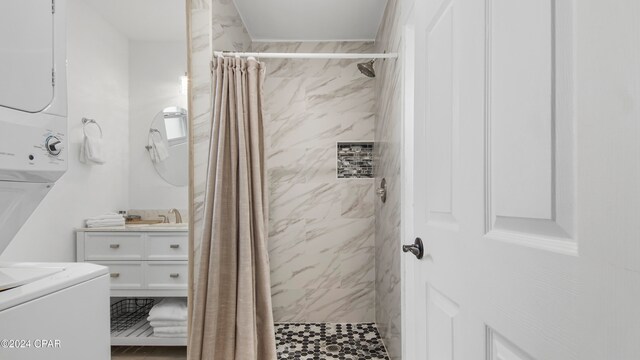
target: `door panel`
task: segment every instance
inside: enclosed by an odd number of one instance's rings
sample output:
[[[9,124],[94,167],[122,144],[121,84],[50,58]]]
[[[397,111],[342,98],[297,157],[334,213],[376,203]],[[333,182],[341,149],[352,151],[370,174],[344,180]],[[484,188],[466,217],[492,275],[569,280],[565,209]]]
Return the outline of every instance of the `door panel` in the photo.
[[[491,329],[487,327],[488,345],[487,360],[534,360],[530,356],[525,353],[499,334],[495,332]]]
[[[572,9],[565,0],[560,7],[555,0],[531,0],[514,2],[507,0],[488,0],[486,12],[486,119],[485,140],[487,195],[487,233],[492,238],[574,255],[578,252],[574,237],[575,206],[574,142],[572,38]]]
[[[455,77],[453,43],[454,31],[453,25],[454,18],[452,1],[445,1],[441,11],[436,16],[426,31],[426,116],[428,120],[425,127],[425,134],[427,178],[427,188],[428,220],[431,226],[457,226],[453,208],[457,159],[458,155],[457,123],[454,111]]]
[[[426,321],[427,327],[427,359],[432,360],[454,360],[454,340],[456,316],[459,314],[459,306],[431,286],[427,286],[427,302],[426,306],[427,310],[427,317]]]
[[[640,3],[636,0],[605,1],[595,0],[444,0],[416,0],[406,28],[404,59],[405,87],[405,152],[402,225],[406,244],[421,236],[426,254],[421,261],[405,253],[403,260],[403,355],[406,360],[441,359],[478,360],[635,360],[640,358],[640,245],[640,141],[640,66]]]
[[[575,277],[578,253],[575,225],[575,133],[573,103],[573,8],[570,0],[525,0],[515,3],[510,0],[452,0],[448,1],[416,1],[414,14],[409,23],[412,61],[405,62],[410,77],[404,94],[413,94],[413,101],[404,101],[411,108],[404,113],[412,116],[404,137],[411,137],[408,159],[413,159],[406,199],[408,244],[417,236],[424,241],[426,256],[420,260],[404,254],[406,331],[414,332],[405,345],[405,359],[514,360],[519,359],[578,360],[575,334],[578,328],[574,304],[577,300],[578,285]]]
[[[553,65],[551,61],[553,55],[551,0],[528,0],[522,1],[500,0],[489,0],[488,5],[488,64],[489,84],[488,89],[491,159],[492,168],[493,210],[496,216],[529,219],[542,219],[549,220],[553,218],[553,165],[551,160],[553,152],[553,125],[554,117],[552,93]]]
[[[415,24],[415,44],[416,64],[414,77],[416,100],[414,109],[416,116],[414,137],[415,149],[415,192],[417,200],[415,204],[416,232],[430,240],[425,242],[427,254],[423,261],[412,264],[416,278],[414,298],[418,320],[412,330],[418,334],[411,358],[435,360],[455,359],[456,350],[465,345],[458,338],[457,317],[461,310],[458,300],[464,291],[456,257],[458,243],[460,197],[459,192],[459,165],[460,149],[457,98],[458,91],[457,76],[459,65],[456,43],[458,16],[457,11],[459,0],[444,0],[434,7],[435,2],[417,3],[416,12],[422,17]],[[429,251],[438,252],[439,258],[435,259],[430,256]]]

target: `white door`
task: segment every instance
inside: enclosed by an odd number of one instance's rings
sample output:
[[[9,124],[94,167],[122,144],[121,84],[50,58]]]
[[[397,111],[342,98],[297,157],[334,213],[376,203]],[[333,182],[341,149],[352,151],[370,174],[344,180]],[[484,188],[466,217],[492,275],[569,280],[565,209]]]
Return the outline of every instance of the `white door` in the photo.
[[[595,0],[417,0],[404,35],[405,86],[404,243],[410,245],[417,236],[424,242],[424,258],[418,259],[410,253],[403,254],[403,352],[405,360],[530,360],[640,359],[640,144],[640,2],[633,0],[606,2]]]

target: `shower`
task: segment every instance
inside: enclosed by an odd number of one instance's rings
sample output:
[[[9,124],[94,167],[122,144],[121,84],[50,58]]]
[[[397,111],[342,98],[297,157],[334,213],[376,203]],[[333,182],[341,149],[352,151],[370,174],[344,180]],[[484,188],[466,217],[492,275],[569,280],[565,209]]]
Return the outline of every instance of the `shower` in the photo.
[[[375,59],[373,59],[369,61],[364,63],[358,63],[357,66],[360,72],[366,76],[372,78],[376,77],[375,76],[375,72],[374,67]]]

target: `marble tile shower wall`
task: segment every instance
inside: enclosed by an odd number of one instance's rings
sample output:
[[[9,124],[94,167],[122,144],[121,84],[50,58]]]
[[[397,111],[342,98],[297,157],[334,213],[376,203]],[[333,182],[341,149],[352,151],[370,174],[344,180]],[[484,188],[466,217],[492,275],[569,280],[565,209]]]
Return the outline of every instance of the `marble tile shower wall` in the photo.
[[[376,322],[392,360],[401,358],[401,297],[400,276],[401,272],[400,253],[400,226],[401,144],[401,66],[400,61],[386,61],[377,65],[376,97],[378,105],[376,120],[375,151],[378,160],[374,171],[377,184],[384,177],[387,181],[387,200],[385,204],[376,202],[376,256]],[[401,0],[389,0],[382,24],[376,40],[376,52],[400,52],[401,20]]]
[[[268,162],[267,166],[270,185],[270,224],[269,243],[274,316],[276,322],[369,322],[375,319],[374,206],[373,179],[336,179],[336,142],[341,141],[372,141],[374,137],[375,109],[374,80],[359,74],[356,65],[357,61],[331,60],[289,60],[265,59],[267,70],[265,85],[265,103]],[[264,52],[368,52],[373,50],[373,43],[253,43],[252,50]]]
[[[190,34],[189,45],[190,105],[191,134],[192,170],[191,183],[192,199],[190,212],[193,219],[190,235],[195,239],[199,239],[202,233],[204,196],[210,132],[211,106],[211,83],[210,62],[213,49],[242,51],[249,50],[251,46],[251,40],[234,5],[232,0],[190,0]],[[194,240],[194,267],[198,266],[200,244]]]
[[[372,180],[336,180],[336,141],[372,141],[374,137],[375,108],[374,81],[359,74],[353,61],[333,61],[267,60],[266,104],[269,163],[269,175],[271,184],[270,245],[275,321],[339,321],[360,322],[375,321],[374,228],[374,196]],[[191,0],[191,42],[190,57],[193,171],[192,179],[193,219],[192,236],[197,240],[201,233],[205,178],[210,127],[210,105],[211,97],[209,63],[213,49],[300,52],[365,52],[373,50],[373,43],[356,43],[252,44],[231,0]],[[194,249],[196,260],[199,247],[196,241]]]

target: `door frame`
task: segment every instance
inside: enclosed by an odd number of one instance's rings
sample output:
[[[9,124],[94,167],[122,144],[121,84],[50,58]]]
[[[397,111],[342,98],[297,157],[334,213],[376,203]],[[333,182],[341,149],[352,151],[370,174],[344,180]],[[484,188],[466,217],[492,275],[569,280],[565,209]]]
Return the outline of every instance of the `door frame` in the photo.
[[[413,179],[414,173],[413,169],[414,161],[414,111],[415,99],[414,95],[415,83],[415,27],[414,12],[415,2],[411,2],[407,7],[405,15],[401,25],[400,59],[401,93],[402,104],[401,111],[401,176],[401,199],[400,203],[401,218],[399,246],[405,243],[410,243],[415,236],[413,216],[414,212],[414,188]],[[410,325],[409,309],[413,308],[414,290],[410,285],[414,283],[414,268],[415,260],[400,253],[401,275],[401,297],[402,359],[409,359],[409,345],[418,341]]]

